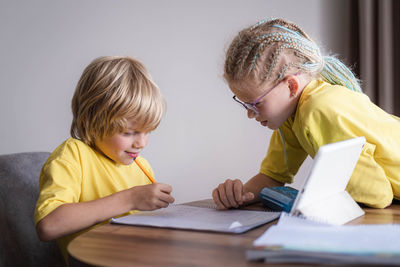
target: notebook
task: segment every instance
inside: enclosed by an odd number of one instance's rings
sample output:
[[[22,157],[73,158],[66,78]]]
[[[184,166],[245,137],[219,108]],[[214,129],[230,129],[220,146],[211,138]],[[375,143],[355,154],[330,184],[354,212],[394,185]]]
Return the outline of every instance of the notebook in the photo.
[[[315,157],[310,171],[302,186],[299,191],[291,209],[290,214],[295,216],[299,215],[314,220],[336,225],[340,225],[348,222],[364,214],[364,212],[352,198],[345,189],[361,153],[363,146],[366,141],[364,137],[358,137],[347,140],[324,145],[320,147]]]
[[[112,223],[141,226],[190,230],[203,231],[220,232],[238,234],[243,233],[249,230],[267,223],[278,218],[281,212],[272,212],[236,209],[222,210],[217,210],[215,205],[203,206],[194,206],[182,204],[173,204],[165,208],[153,211],[144,211],[111,220]]]
[[[246,250],[246,259],[256,261],[264,261],[268,263],[299,263],[328,264],[335,265],[342,264],[349,265],[353,264],[360,265],[400,265],[400,224],[364,225],[356,225],[334,226],[320,223],[293,216],[283,212],[277,225],[273,225],[262,235],[253,242],[253,248]]]

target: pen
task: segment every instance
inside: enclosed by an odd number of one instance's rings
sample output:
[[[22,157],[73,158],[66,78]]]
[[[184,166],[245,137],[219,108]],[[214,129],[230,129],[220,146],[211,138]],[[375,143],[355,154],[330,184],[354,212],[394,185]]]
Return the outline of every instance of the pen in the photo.
[[[152,183],[156,183],[155,179],[150,174],[137,159],[138,158],[134,158],[135,163],[139,166],[139,167],[145,174]]]

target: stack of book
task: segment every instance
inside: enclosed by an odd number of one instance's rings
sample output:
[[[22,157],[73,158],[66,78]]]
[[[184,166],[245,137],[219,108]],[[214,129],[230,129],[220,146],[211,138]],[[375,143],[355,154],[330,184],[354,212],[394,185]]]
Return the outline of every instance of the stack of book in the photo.
[[[334,226],[308,220],[300,217],[288,215],[287,213],[283,213],[277,225],[270,227],[264,234],[254,241],[252,248],[247,251],[246,255],[248,260],[257,261],[263,261],[269,263],[303,263],[326,264],[391,265],[395,265],[400,266],[400,224],[364,225],[356,225]]]

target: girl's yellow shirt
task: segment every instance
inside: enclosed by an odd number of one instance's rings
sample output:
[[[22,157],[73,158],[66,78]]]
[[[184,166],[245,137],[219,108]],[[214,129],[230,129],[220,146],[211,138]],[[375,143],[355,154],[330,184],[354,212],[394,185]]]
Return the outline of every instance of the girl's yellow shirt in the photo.
[[[149,180],[142,170],[135,164],[126,165],[118,164],[103,155],[81,141],[73,138],[69,138],[54,151],[44,165],[41,172],[39,185],[40,189],[40,193],[36,205],[34,217],[35,224],[61,205],[67,203],[85,202],[105,197],[112,194],[135,186],[149,184]],[[64,255],[66,258],[66,246],[74,237],[90,229],[89,228],[77,233],[61,238],[57,240]],[[137,158],[152,176],[153,172],[148,162],[143,158]]]
[[[295,114],[286,121],[281,128],[286,143],[287,157],[287,167],[284,160],[284,149],[278,131],[274,131],[267,154],[261,165],[260,172],[278,181],[292,184],[294,176],[305,159],[309,155],[313,158],[321,145],[327,144],[360,136],[364,136],[367,142],[363,149],[361,155],[346,189],[356,201],[372,207],[383,208],[389,205],[394,198],[400,199],[400,118],[387,113],[371,102],[367,95],[352,91],[345,87],[330,84],[317,79],[308,84],[301,94]]]

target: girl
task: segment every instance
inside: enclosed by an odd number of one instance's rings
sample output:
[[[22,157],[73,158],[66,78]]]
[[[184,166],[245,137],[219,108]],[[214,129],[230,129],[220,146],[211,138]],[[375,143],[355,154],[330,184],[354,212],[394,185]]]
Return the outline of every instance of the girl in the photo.
[[[308,35],[296,25],[283,19],[263,20],[251,27],[242,30],[232,42],[226,54],[224,76],[231,90],[234,94],[233,99],[245,108],[249,118],[253,118],[263,126],[274,130],[266,157],[261,164],[260,172],[243,185],[240,180],[227,180],[212,191],[214,201],[220,209],[224,209],[259,200],[259,193],[263,187],[281,186],[285,183],[290,183],[308,154],[313,158],[321,145],[344,140],[363,135],[367,141],[346,189],[357,202],[376,208],[384,208],[391,204],[393,198],[400,199],[400,119],[387,113],[372,103],[366,95],[362,93],[359,83],[350,70],[335,57],[322,56],[318,47]]]

